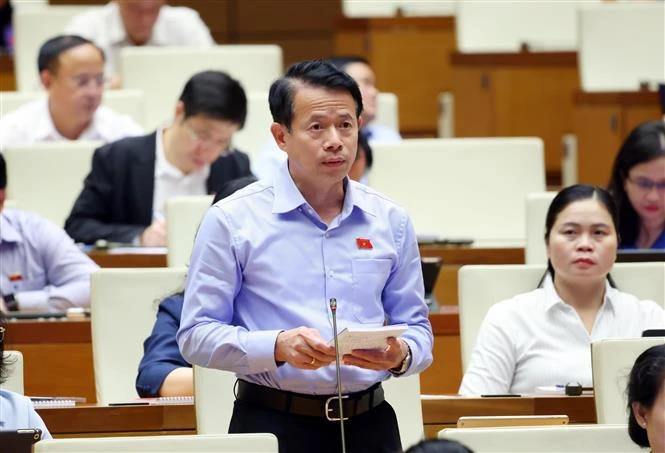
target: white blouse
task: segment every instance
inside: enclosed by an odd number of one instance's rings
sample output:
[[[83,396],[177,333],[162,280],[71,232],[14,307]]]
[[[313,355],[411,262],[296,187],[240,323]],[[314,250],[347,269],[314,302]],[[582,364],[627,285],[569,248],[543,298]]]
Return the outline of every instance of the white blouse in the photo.
[[[665,310],[653,301],[641,301],[632,295],[621,292],[607,284],[604,302],[597,315],[590,335],[575,309],[561,300],[555,289],[552,279],[549,275],[545,280],[543,287],[496,304],[490,308],[480,328],[470,363],[463,378],[459,392],[463,395],[497,394],[510,393],[520,394],[534,393],[537,386],[565,385],[572,382],[591,387],[592,383],[590,344],[594,341],[613,338],[639,338],[644,330],[654,328],[665,328]]]

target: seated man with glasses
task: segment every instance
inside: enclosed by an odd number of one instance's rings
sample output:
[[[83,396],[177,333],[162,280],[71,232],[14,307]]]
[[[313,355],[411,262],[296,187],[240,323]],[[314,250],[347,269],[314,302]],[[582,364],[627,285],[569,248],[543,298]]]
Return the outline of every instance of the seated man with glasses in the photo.
[[[619,212],[620,249],[665,249],[665,122],[658,120],[641,124],[632,131],[621,146],[614,163],[609,189],[615,199]]]
[[[92,168],[65,224],[65,229],[76,241],[91,244],[100,239],[147,246],[164,246],[166,241],[165,205],[168,198],[181,195],[208,195],[229,180],[251,175],[249,156],[232,148],[232,135],[244,126],[247,110],[246,96],[241,84],[224,73],[217,71],[205,71],[194,75],[186,84],[175,107],[175,118],[171,125],[145,136],[127,138],[101,147],[95,151],[92,161]]]
[[[86,39],[73,35],[62,35],[50,39],[41,46],[38,57],[38,66],[41,82],[48,95],[28,103],[0,118],[0,147],[15,144],[27,144],[45,141],[78,140],[95,140],[107,142],[144,133],[142,127],[127,115],[121,115],[104,106],[100,105],[105,84],[104,73],[105,56],[102,50]]]

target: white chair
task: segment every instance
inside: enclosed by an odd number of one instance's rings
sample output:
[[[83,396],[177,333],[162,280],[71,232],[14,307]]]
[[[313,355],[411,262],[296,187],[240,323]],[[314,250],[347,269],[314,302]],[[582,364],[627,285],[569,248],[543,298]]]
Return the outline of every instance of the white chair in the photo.
[[[199,452],[260,453],[278,453],[278,440],[273,434],[261,433],[259,434],[235,434],[203,436],[199,435],[175,435],[93,438],[63,439],[44,440],[35,444],[33,448],[35,453],[49,453],[53,452],[64,453],[87,452],[112,453],[144,452],[161,453]]]
[[[481,265],[463,266],[458,272],[460,337],[462,366],[465,371],[470,361],[479,328],[489,308],[496,303],[535,289],[544,273],[547,266],[543,265]],[[616,263],[610,273],[621,291],[633,294],[639,298],[653,300],[665,307],[665,263]]]
[[[177,100],[182,91],[187,80],[196,73],[205,70],[218,70],[228,72],[230,76],[239,81],[246,92],[259,91],[268,92],[272,82],[282,75],[282,52],[280,47],[275,45],[222,45],[208,48],[166,47],[126,47],[121,50],[120,63],[123,88],[143,90],[145,96],[146,114],[146,128],[151,129],[172,118]]]
[[[186,268],[161,268],[159,269],[103,269],[91,275],[91,321],[93,356],[97,400],[99,404],[132,401],[138,397],[135,388],[135,381],[139,363],[143,355],[143,341],[149,336],[155,321],[155,315],[160,301],[184,287]]]
[[[142,91],[137,90],[106,90],[102,99],[102,104],[120,114],[128,115],[140,124],[144,126],[144,103]],[[32,101],[46,96],[46,93],[42,91],[24,91],[8,92],[0,92],[0,112],[4,115],[10,113],[25,104]]]
[[[547,253],[544,239],[546,215],[552,200],[556,196],[556,192],[545,192],[528,194],[526,200],[526,225],[525,234],[526,238],[525,247],[525,264],[542,264],[547,262]]]
[[[577,10],[584,4],[599,0],[588,0],[584,2],[576,2],[548,0],[510,2],[491,0],[475,0],[457,2],[456,23],[457,51],[465,53],[501,52],[519,52],[523,43],[528,44],[532,51],[576,51],[578,46],[577,31]]]
[[[45,142],[36,144],[7,146],[3,151],[7,164],[8,179],[7,196],[19,202],[21,209],[33,211],[47,218],[57,225],[62,226],[83,186],[83,182],[90,170],[93,151],[102,143],[91,141],[65,141],[61,142]]]
[[[342,10],[345,17],[357,18],[370,17],[391,17],[396,15],[398,6],[402,2],[399,0],[383,0],[379,1],[373,0],[342,0]]]
[[[581,8],[579,12],[580,35],[579,58],[579,67],[582,90],[587,92],[598,91],[639,91],[641,82],[662,82],[665,78],[665,4],[661,2],[646,2],[638,4],[627,3],[607,4]]]
[[[247,116],[244,127],[233,135],[233,145],[238,149],[248,154],[250,158],[250,164],[254,165],[258,161],[260,152],[264,145],[274,140],[270,131],[270,127],[273,121],[269,106],[268,97],[268,92],[247,92],[248,109]]]
[[[373,122],[380,125],[384,126],[396,131],[399,131],[399,119],[398,98],[394,93],[383,92],[378,94],[377,99],[377,108],[376,106],[377,113]]]
[[[197,428],[198,434],[227,434],[232,414],[235,398],[233,389],[236,381],[236,376],[232,372],[202,367],[194,365],[194,394]]]
[[[46,40],[63,33],[64,28],[72,17],[80,12],[99,7],[83,6],[43,6],[26,8],[22,7],[15,9],[13,16],[13,25],[15,45],[14,50],[14,61],[17,91],[33,91],[41,88],[37,63],[39,49]]]
[[[0,388],[20,394],[24,394],[24,373],[23,354],[19,351],[8,350],[4,352],[4,363],[7,368],[7,373],[8,377],[4,383],[0,384]]]
[[[491,452],[495,453],[542,452],[555,452],[616,453],[638,452],[643,451],[629,437],[626,425],[566,425],[562,426],[524,427],[482,428],[448,428],[438,432],[438,438],[455,440],[462,443],[477,453]]]
[[[179,196],[168,199],[166,203],[166,221],[168,226],[167,233],[167,263],[169,267],[188,266],[195,236],[199,225],[204,215],[210,206],[214,197],[210,195],[203,196]]]
[[[628,411],[627,407],[626,390],[629,375],[633,365],[638,356],[649,347],[665,343],[665,337],[647,337],[632,339],[610,339],[593,342],[591,346],[593,384],[597,419],[598,424],[607,424],[626,423]]]
[[[422,405],[420,397],[420,375],[417,374],[406,377],[398,378],[390,378],[382,382],[385,398],[395,411],[398,423],[402,446],[404,450],[423,439],[424,435],[422,409]]]
[[[372,187],[390,197],[406,208],[412,218],[418,235],[434,235],[445,238],[469,238],[475,240],[495,240],[524,241],[525,207],[524,201],[528,193],[545,191],[545,176],[542,139],[537,138],[460,138],[456,139],[408,139],[396,144],[373,144],[376,157],[368,182]]]

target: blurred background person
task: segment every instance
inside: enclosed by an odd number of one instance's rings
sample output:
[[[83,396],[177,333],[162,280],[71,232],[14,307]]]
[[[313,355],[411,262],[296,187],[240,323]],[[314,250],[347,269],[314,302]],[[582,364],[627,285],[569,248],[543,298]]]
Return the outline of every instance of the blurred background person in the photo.
[[[609,189],[616,201],[619,213],[619,225],[620,249],[665,249],[665,121],[658,120],[641,124],[632,131],[621,146],[614,162]]]

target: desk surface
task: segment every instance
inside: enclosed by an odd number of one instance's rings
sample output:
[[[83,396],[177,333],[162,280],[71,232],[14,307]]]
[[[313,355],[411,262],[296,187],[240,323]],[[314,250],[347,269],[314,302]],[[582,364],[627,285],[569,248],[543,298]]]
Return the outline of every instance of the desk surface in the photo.
[[[115,406],[80,405],[72,408],[45,408],[37,410],[54,437],[99,436],[107,436],[125,434],[177,434],[194,433],[196,428],[194,405]],[[595,423],[594,401],[592,396],[571,397],[560,396],[500,398],[473,398],[453,397],[422,401],[424,425],[434,427],[455,425],[459,417],[474,415],[479,416],[502,415],[568,415],[571,423]]]

